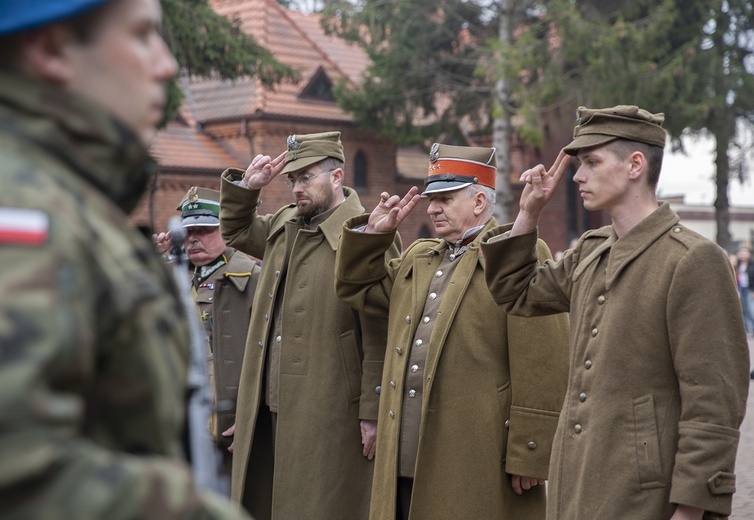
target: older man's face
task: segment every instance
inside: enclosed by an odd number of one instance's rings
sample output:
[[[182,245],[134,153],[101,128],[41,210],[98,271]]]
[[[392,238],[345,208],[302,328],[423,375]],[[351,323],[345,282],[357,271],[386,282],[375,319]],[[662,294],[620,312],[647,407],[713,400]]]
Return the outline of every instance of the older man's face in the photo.
[[[220,256],[227,248],[222,239],[219,226],[194,226],[186,228],[188,235],[185,243],[185,247],[189,260],[196,266],[200,267],[209,264]]]

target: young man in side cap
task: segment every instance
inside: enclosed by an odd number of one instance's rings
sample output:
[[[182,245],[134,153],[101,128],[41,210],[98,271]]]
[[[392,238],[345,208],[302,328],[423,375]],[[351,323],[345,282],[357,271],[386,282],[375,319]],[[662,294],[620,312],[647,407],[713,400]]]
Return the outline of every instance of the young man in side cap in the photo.
[[[227,244],[263,260],[241,376],[235,432],[231,497],[248,508],[257,519],[288,520],[358,520],[367,518],[372,477],[379,387],[385,349],[385,320],[369,318],[353,311],[335,296],[333,267],[339,238],[345,220],[364,212],[356,192],[344,186],[344,155],[339,131],[288,136],[288,150],[273,160],[269,156],[257,155],[246,171],[230,169],[223,174],[221,190],[221,230]],[[274,180],[287,182],[295,201],[270,215],[259,215],[257,209],[261,190]],[[399,241],[386,248],[386,258],[397,256]]]
[[[483,239],[482,249],[488,261],[487,280],[495,300],[512,315],[533,316],[570,311],[571,323],[570,381],[553,449],[548,518],[561,520],[602,519],[694,519],[727,517],[731,511],[737,445],[748,393],[748,351],[736,289],[728,259],[720,247],[681,225],[667,203],[658,204],[655,193],[666,139],[662,114],[652,114],[633,105],[604,109],[579,108],[574,138],[548,171],[541,164],[521,174],[527,184],[520,200],[520,211],[514,223],[491,231]],[[587,210],[607,210],[613,225],[586,232],[559,262],[538,265],[535,244],[539,216],[565,172],[571,155],[580,163],[574,178]]]
[[[429,172],[422,195],[430,200],[427,210],[439,238],[416,240],[400,258],[387,263],[382,259],[400,224],[420,200],[415,187],[401,200],[385,193],[371,214],[349,220],[341,238],[336,266],[336,289],[339,296],[355,308],[380,317],[389,316],[388,342],[380,398],[376,463],[370,515],[371,520],[408,520],[467,519],[530,520],[545,519],[545,480],[548,470],[550,450],[566,383],[568,322],[565,314],[535,319],[509,318],[493,301],[484,281],[485,261],[478,247],[482,233],[497,226],[491,212],[494,205],[496,170],[494,149],[435,144],[430,151]],[[550,258],[545,243],[537,244],[543,258]]]
[[[0,498],[0,515],[4,519],[60,518],[83,519],[141,518],[157,519],[243,518],[227,501],[198,491],[185,457],[186,397],[189,332],[173,278],[147,239],[125,224],[156,168],[146,152],[166,100],[165,85],[178,68],[159,33],[162,12],[158,0],[11,0],[0,2],[0,224]]]

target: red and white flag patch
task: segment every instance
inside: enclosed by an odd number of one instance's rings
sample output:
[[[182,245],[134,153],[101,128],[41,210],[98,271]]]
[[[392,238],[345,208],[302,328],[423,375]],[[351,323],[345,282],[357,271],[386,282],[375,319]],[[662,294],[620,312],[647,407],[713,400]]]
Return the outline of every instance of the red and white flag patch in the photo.
[[[49,235],[49,217],[45,212],[31,209],[0,207],[0,244],[23,245],[28,245],[33,246],[40,245],[46,242]]]

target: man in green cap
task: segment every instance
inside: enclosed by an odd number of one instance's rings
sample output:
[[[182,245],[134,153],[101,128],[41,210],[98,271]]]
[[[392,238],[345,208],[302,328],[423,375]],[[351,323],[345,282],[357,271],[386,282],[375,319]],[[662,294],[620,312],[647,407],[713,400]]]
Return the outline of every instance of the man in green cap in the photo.
[[[384,192],[373,213],[348,220],[342,236],[336,266],[336,293],[350,305],[380,317],[390,317],[378,421],[377,452],[370,520],[496,519],[501,520],[544,520],[546,501],[544,484],[548,471],[550,450],[566,384],[568,323],[565,314],[534,319],[510,318],[492,300],[484,279],[485,262],[478,249],[481,234],[498,225],[492,215],[495,197],[496,165],[493,148],[436,144],[431,148],[423,195],[429,202],[427,210],[439,238],[416,240],[400,257],[387,263],[381,261],[401,222],[414,208],[419,199],[415,187],[401,200]],[[540,241],[541,254],[549,258],[547,246]]]
[[[221,231],[227,244],[264,260],[253,311],[240,382],[235,432],[231,497],[251,511],[256,518],[278,520],[358,520],[367,518],[374,462],[377,409],[385,346],[385,322],[354,312],[335,296],[333,273],[338,241],[345,220],[365,212],[354,190],[344,187],[344,156],[339,132],[288,136],[287,150],[274,159],[258,154],[246,170],[228,169],[221,178]],[[295,202],[269,215],[259,215],[257,209],[261,190],[278,177],[290,187]],[[398,254],[399,238],[385,252],[387,260]]]
[[[208,345],[210,385],[214,392],[214,411],[211,416],[210,433],[221,455],[222,490],[229,494],[232,456],[229,449],[233,437],[228,430],[234,425],[240,373],[255,291],[261,269],[259,261],[226,245],[220,233],[220,191],[202,187],[192,186],[187,192],[176,209],[181,211],[181,225],[186,231],[185,252],[193,268],[191,284]],[[170,233],[161,233],[153,237],[160,253],[167,253],[170,247]]]
[[[146,153],[166,101],[165,83],[177,73],[177,65],[160,35],[161,9],[158,0],[9,0],[0,2],[0,232],[0,396],[0,516],[4,519],[68,518],[73,519],[145,518],[149,519],[246,518],[221,497],[197,490],[197,482],[209,483],[204,474],[193,474],[186,460],[185,431],[189,333],[185,315],[171,274],[142,234],[126,225],[128,213],[136,206],[157,166]]]
[[[550,473],[548,518],[565,520],[590,518],[678,520],[727,517],[731,511],[737,445],[748,393],[748,350],[735,283],[728,260],[722,248],[683,226],[665,201],[659,205],[655,193],[661,167],[666,136],[662,124],[665,117],[633,106],[618,106],[606,109],[579,108],[574,138],[548,171],[540,164],[520,176],[525,185],[516,222],[488,232],[481,246],[488,263],[487,282],[496,301],[509,313],[528,317],[570,311],[571,323],[570,379],[554,445]],[[587,210],[607,210],[613,224],[586,232],[559,262],[538,266],[535,245],[539,217],[568,167],[570,155],[580,163],[574,177]]]

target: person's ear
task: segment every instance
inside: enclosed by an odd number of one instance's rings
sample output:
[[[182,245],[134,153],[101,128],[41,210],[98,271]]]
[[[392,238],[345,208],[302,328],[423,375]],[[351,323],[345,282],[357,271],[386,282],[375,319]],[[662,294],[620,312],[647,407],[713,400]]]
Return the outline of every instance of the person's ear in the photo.
[[[330,174],[334,187],[338,188],[343,185],[343,181],[344,173],[341,168],[336,168]]]
[[[66,46],[71,40],[70,29],[60,24],[55,24],[38,29],[30,31],[20,37],[21,51],[22,56],[20,62],[23,71],[33,77],[56,84],[65,85],[71,82],[74,76],[74,68],[66,52]]]
[[[482,214],[482,212],[486,211],[487,204],[488,202],[486,194],[482,191],[479,191],[474,194],[474,209],[473,211],[475,216],[478,216]]]
[[[639,178],[646,170],[648,165],[647,160],[643,153],[638,151],[634,151],[629,157],[629,177],[631,180],[635,180]]]

